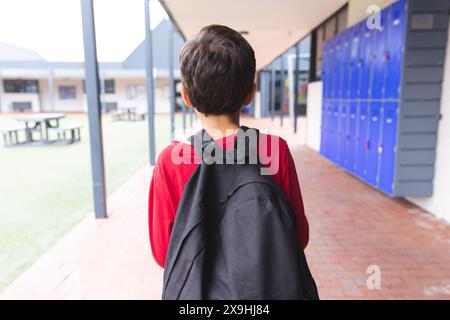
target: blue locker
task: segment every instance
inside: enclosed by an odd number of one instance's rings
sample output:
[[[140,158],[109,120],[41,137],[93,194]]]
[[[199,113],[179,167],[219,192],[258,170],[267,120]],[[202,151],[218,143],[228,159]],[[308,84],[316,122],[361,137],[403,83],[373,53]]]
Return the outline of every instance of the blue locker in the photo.
[[[331,108],[332,108],[331,123],[330,137],[329,141],[330,145],[330,159],[336,163],[338,162],[338,150],[339,134],[338,130],[339,118],[340,113],[339,112],[339,105],[337,102],[333,102]]]
[[[379,167],[379,188],[388,194],[393,195],[394,168],[396,151],[397,117],[398,102],[385,102],[383,107],[382,122],[382,128],[381,139],[379,147],[381,153]]]
[[[340,99],[341,97],[342,79],[342,69],[341,64],[343,59],[342,58],[342,35],[341,33],[335,36],[334,50],[333,65],[334,70],[333,85],[333,98],[336,99]]]
[[[333,111],[334,113],[333,103],[329,102],[327,107],[328,111],[327,112],[327,119],[328,123],[327,128],[327,139],[326,143],[327,147],[326,151],[327,153],[327,158],[332,161],[334,161],[334,156],[333,152],[334,150],[333,146],[334,132],[334,120]]]
[[[341,96],[340,94],[341,99],[345,99],[349,98],[349,93],[351,74],[350,60],[351,50],[351,46],[352,36],[351,29],[342,32],[342,52],[341,57],[342,55],[341,68],[342,77],[341,92]]]
[[[368,106],[367,102],[360,102],[359,105],[357,119],[357,129],[355,145],[355,168],[354,168],[356,175],[363,179],[366,175],[367,171],[366,163],[368,147],[368,110]]]
[[[332,146],[331,144],[333,135],[333,131],[332,127],[333,117],[332,118],[333,112],[333,107],[332,103],[327,103],[326,110],[326,119],[327,127],[325,145],[326,143],[326,154],[327,158],[331,160],[332,158],[332,149],[331,151]]]
[[[328,76],[326,80],[328,83],[328,98],[334,98],[334,94],[335,64],[335,39],[333,38],[327,41],[328,47],[328,55],[327,64]]]
[[[324,138],[324,144],[325,148],[324,150],[324,154],[326,158],[331,160],[331,143],[332,130],[331,103],[327,102],[325,106],[326,112],[325,118],[326,124],[326,134]]]
[[[361,22],[361,30],[363,30],[363,34],[361,39],[360,62],[360,80],[359,87],[357,93],[358,98],[369,98],[369,90],[371,82],[372,57],[372,53],[374,42],[374,31],[367,28],[365,21]]]
[[[368,125],[369,125],[367,145],[367,159],[366,161],[367,169],[366,181],[371,184],[375,186],[377,185],[378,169],[379,144],[380,134],[381,110],[381,103],[377,101],[377,102],[370,102]]]
[[[383,26],[382,30],[375,29],[375,42],[373,54],[373,61],[372,78],[370,90],[370,97],[374,99],[381,99],[383,95],[383,90],[385,82],[385,76],[386,58],[387,54],[386,52],[387,18],[387,12],[388,11],[384,10],[380,12],[381,18],[381,26]]]
[[[325,41],[323,45],[322,60],[322,73],[323,91],[322,95],[324,99],[326,99],[330,98],[329,91],[329,41]]]
[[[366,19],[331,38],[324,44],[322,65],[323,69],[323,90],[321,154],[348,172],[352,173],[381,191],[393,196],[417,195],[428,196],[432,194],[431,171],[419,170],[404,170],[399,161],[411,156],[405,147],[421,150],[424,146],[431,151],[434,147],[435,140],[412,139],[404,132],[415,132],[423,123],[423,129],[433,134],[436,130],[436,123],[424,118],[418,118],[411,121],[399,116],[399,109],[406,114],[411,109],[411,115],[425,97],[408,95],[411,89],[418,93],[431,91],[427,82],[440,83],[441,65],[428,63],[421,68],[421,59],[429,54],[434,55],[439,47],[440,53],[446,44],[448,4],[438,0],[425,4],[423,0],[397,0],[392,4],[380,12],[381,29],[369,28]],[[428,166],[432,159],[428,152],[417,152],[417,162]],[[420,77],[423,71],[424,84],[414,83],[417,89],[407,85]],[[433,106],[428,109],[433,115],[433,119],[438,116],[438,110]],[[398,183],[409,174],[411,178],[405,179],[406,183]],[[410,65],[405,65],[405,57],[409,57]],[[407,93],[400,99],[401,90]],[[410,78],[402,79],[403,74]],[[437,55],[435,60],[442,61]]]
[[[360,70],[362,66],[361,60],[360,55],[361,57],[362,43],[362,37],[364,30],[363,26],[360,23],[351,29],[351,35],[352,41],[351,39],[350,60],[350,89],[349,98],[354,99],[358,98],[358,91],[360,80],[360,74],[361,74]]]
[[[327,129],[328,121],[327,122],[328,103],[324,100],[322,107],[321,126],[321,140],[320,151],[322,155],[327,156],[327,147],[328,131],[327,133],[328,127]]]
[[[348,128],[348,104],[345,100],[340,103],[339,117],[338,124],[338,155],[337,162],[341,167],[345,167],[346,140]]]
[[[387,46],[385,60],[386,58],[386,83],[385,87],[384,98],[391,99],[397,99],[399,96],[399,89],[401,77],[402,51],[404,40],[404,22],[405,24],[404,9],[405,4],[404,1],[398,1],[392,6],[388,8],[389,18],[387,22],[387,41],[386,39]]]
[[[356,143],[357,121],[357,102],[352,101],[349,105],[348,114],[348,127],[346,141],[346,149],[345,164],[345,168],[350,172],[354,172],[354,168],[356,155],[356,149],[355,145]]]

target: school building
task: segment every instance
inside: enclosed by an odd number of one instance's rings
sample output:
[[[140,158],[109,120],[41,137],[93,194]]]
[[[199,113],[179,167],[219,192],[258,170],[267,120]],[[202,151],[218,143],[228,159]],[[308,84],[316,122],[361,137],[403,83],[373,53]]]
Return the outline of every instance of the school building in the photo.
[[[320,296],[325,299],[450,299],[450,166],[450,99],[449,0],[254,0],[238,1],[216,0],[159,0],[180,38],[180,45],[208,24],[223,24],[241,32],[255,50],[257,65],[257,94],[254,102],[244,110],[253,117],[242,117],[243,124],[264,129],[278,129],[289,144],[296,166],[310,228],[310,242],[305,251],[312,272],[317,282]],[[158,47],[167,41],[167,35],[158,39],[155,29],[152,42],[148,27],[145,41],[125,61],[115,64],[100,64],[101,93],[87,86],[90,103],[87,108],[83,91],[83,66],[86,70],[86,81],[95,85],[97,81],[92,0],[82,0],[86,64],[66,64],[64,68],[44,61],[1,62],[2,91],[21,91],[0,93],[2,112],[12,112],[18,102],[32,102],[31,111],[67,110],[88,111],[90,121],[95,214],[85,220],[10,286],[0,298],[99,299],[160,299],[163,271],[154,263],[149,249],[147,218],[149,177],[156,156],[150,141],[150,163],[124,184],[123,188],[108,199],[108,209],[104,187],[100,110],[108,102],[117,103],[117,108],[137,103],[138,92],[151,88],[155,78],[155,112],[172,110],[176,93],[167,82],[169,71],[158,59]],[[147,53],[153,44],[154,56],[153,77]],[[155,136],[152,115],[149,111],[149,141]],[[369,283],[375,269],[380,275],[379,287]],[[25,58],[39,60],[34,53],[22,52]],[[64,98],[75,96],[81,102],[71,104]],[[152,102],[143,100],[141,105],[153,111]],[[54,101],[48,97],[49,82],[54,94]],[[96,103],[97,94],[101,96],[102,106]],[[144,0],[147,12],[150,0]]]
[[[0,112],[86,112],[88,107],[86,98],[83,62],[57,62],[47,61],[37,53],[29,49],[17,47],[0,42]],[[123,108],[133,107],[147,109],[145,66],[145,44],[143,40],[128,56],[123,62],[100,62],[101,99],[103,111],[107,112]],[[169,39],[173,40],[173,51],[174,77],[178,80],[180,75],[177,54],[185,42],[174,28],[169,20],[163,20],[153,31],[154,42],[158,44],[154,46],[155,107],[157,113],[168,113],[170,108],[168,99],[169,93]]]

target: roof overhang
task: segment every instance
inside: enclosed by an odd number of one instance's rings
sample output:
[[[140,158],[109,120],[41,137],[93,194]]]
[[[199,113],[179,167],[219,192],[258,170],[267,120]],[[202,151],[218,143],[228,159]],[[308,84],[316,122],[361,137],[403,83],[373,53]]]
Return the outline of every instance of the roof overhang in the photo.
[[[203,27],[210,24],[219,24],[226,25],[238,31],[247,31],[250,33],[245,36],[255,50],[258,70],[262,68],[302,38],[309,34],[314,28],[344,5],[348,0],[188,0],[159,0],[186,39],[190,39]]]

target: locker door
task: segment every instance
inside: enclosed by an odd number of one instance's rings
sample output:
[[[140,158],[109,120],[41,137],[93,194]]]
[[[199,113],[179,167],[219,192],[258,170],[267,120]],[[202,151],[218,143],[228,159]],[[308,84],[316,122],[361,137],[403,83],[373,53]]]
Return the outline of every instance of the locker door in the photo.
[[[331,145],[333,134],[332,124],[333,120],[332,116],[333,114],[333,107],[332,103],[328,103],[327,105],[326,116],[327,130],[326,135],[327,133],[325,144],[326,142],[326,155],[328,159],[332,160],[332,143]]]
[[[355,153],[356,157],[355,162],[355,171],[356,175],[364,179],[366,175],[366,163],[368,147],[368,102],[360,102],[358,110],[357,124],[358,128],[356,138],[356,142]]]
[[[341,67],[342,59],[342,36],[343,35],[339,34],[334,37],[335,41],[334,61],[334,69],[335,69],[333,82],[334,90],[334,94],[333,98],[336,99],[340,99],[341,97],[342,79],[342,65]]]
[[[342,55],[341,70],[342,74],[341,95],[341,99],[346,99],[349,97],[350,77],[351,72],[350,63],[351,46],[352,36],[351,29],[342,32],[342,52],[341,57]]]
[[[397,132],[397,110],[398,104],[395,102],[385,102],[383,109],[382,120],[382,125],[381,142],[379,146],[379,150],[381,154],[380,158],[379,179],[379,188],[388,194],[392,196],[394,191],[393,186],[395,165],[395,161]]]
[[[338,123],[338,157],[337,159],[338,163],[341,167],[345,167],[346,141],[348,139],[346,139],[348,131],[348,103],[345,101],[341,102]]]
[[[360,80],[359,87],[357,91],[357,96],[364,99],[369,97],[369,91],[371,80],[371,72],[373,59],[372,58],[372,53],[374,42],[374,31],[367,28],[364,20],[362,23],[361,29],[363,33],[361,40],[361,44],[360,59],[359,63],[360,65]]]
[[[339,134],[338,130],[339,118],[340,113],[339,112],[339,105],[337,102],[333,102],[332,109],[332,117],[331,115],[332,123],[332,134],[330,140],[330,150],[331,152],[330,157],[333,162],[338,163],[338,150]]]
[[[403,35],[404,31],[404,25],[405,21],[404,16],[404,8],[405,4],[404,1],[398,1],[389,8],[389,18],[387,22],[387,42],[386,55],[385,57],[387,66],[386,79],[386,83],[384,97],[387,98],[397,99],[399,96],[399,91],[401,76],[402,50],[404,43]]]
[[[367,182],[375,186],[377,185],[378,167],[378,162],[379,152],[378,148],[380,135],[381,102],[371,102],[370,105],[368,124],[369,124],[368,148],[367,159],[366,161],[367,165]]]
[[[323,45],[322,62],[322,73],[321,71],[323,84],[322,95],[323,99],[325,99],[330,98],[329,93],[329,84],[328,80],[329,76],[329,72],[328,68],[329,62],[329,41],[325,41]]]
[[[334,162],[334,150],[333,146],[334,132],[334,115],[333,117],[334,109],[333,104],[331,101],[328,105],[328,124],[327,131],[328,129],[327,146],[327,158]]]
[[[347,142],[345,161],[345,167],[349,172],[354,172],[355,156],[356,129],[357,129],[356,119],[357,115],[357,103],[352,101],[349,105],[348,116],[348,126],[347,139],[346,144]]]
[[[381,24],[384,28],[381,30],[375,30],[375,41],[373,59],[373,70],[372,81],[371,85],[369,89],[370,97],[374,99],[381,99],[383,94],[384,85],[385,81],[384,82],[386,59],[386,45],[387,23],[387,10],[381,10]]]
[[[334,98],[334,90],[335,70],[335,40],[334,38],[327,40],[328,46],[328,62],[327,60],[328,78],[327,80],[328,84],[328,94],[329,98]]]
[[[321,140],[320,153],[324,156],[328,155],[327,154],[327,117],[328,103],[324,101],[322,105],[321,127]]]
[[[360,71],[361,64],[360,61],[360,57],[361,53],[360,53],[362,46],[362,42],[361,38],[363,31],[361,24],[359,24],[352,28],[351,37],[350,62],[350,78],[349,98],[354,99],[358,98],[357,92],[359,87]]]

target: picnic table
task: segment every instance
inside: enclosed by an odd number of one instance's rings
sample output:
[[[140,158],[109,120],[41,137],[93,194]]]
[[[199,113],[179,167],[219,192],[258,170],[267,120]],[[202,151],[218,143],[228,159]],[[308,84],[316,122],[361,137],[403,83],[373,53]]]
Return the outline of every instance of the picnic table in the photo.
[[[137,107],[121,107],[113,113],[113,118],[117,120],[125,120],[123,119],[130,121],[135,120]]]
[[[65,117],[65,114],[59,113],[40,113],[36,114],[32,114],[20,116],[16,118],[17,121],[25,123],[26,143],[31,143],[37,141],[33,139],[33,132],[37,130],[40,134],[40,141],[44,143],[48,143],[52,142],[49,137],[49,129],[59,128],[59,121]]]

